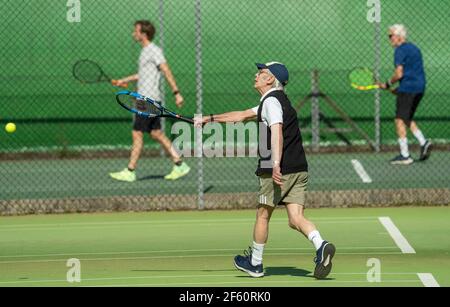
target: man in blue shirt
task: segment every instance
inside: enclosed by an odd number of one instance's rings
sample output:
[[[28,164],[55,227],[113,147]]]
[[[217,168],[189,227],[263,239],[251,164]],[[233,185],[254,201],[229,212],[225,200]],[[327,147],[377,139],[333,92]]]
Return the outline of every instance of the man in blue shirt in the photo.
[[[393,84],[400,81],[400,85],[395,91],[397,94],[396,117],[395,122],[401,154],[390,161],[393,164],[410,165],[414,162],[409,153],[407,135],[407,126],[411,131],[420,143],[421,149],[419,161],[424,161],[429,158],[431,147],[431,142],[425,138],[423,134],[413,119],[416,111],[424,95],[426,87],[426,81],[421,50],[413,44],[406,41],[407,35],[407,31],[404,25],[397,25],[389,27],[389,37],[391,44],[395,49],[394,63],[395,67],[395,73],[386,83],[380,84],[381,88],[386,89],[390,89]]]

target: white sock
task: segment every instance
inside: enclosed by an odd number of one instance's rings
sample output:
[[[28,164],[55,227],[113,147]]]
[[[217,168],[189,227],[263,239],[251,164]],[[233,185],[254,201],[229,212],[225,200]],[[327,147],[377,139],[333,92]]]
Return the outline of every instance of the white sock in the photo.
[[[426,144],[426,140],[422,132],[419,129],[414,132],[413,133],[416,138],[419,141],[420,145],[420,146],[424,146]]]
[[[319,232],[320,231],[314,230],[308,235],[308,239],[312,242],[316,250],[318,250],[321,246],[324,241],[321,236]]]
[[[255,242],[253,242],[252,253],[252,257],[251,262],[253,266],[254,266],[258,265],[262,263],[263,253],[265,244],[259,244]]]
[[[409,154],[408,143],[408,139],[406,138],[397,139],[400,146],[400,151],[402,156],[406,158],[410,156]]]

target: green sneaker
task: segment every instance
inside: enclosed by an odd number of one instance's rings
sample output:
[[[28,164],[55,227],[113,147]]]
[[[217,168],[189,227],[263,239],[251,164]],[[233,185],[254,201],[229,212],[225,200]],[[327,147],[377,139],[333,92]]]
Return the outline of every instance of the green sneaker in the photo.
[[[180,166],[174,165],[174,166],[170,174],[166,175],[164,178],[167,180],[176,180],[188,174],[190,170],[190,168],[184,161]]]
[[[119,172],[109,174],[112,178],[121,181],[132,182],[136,181],[136,176],[135,172],[132,172],[127,169],[129,168],[125,168],[125,169]]]

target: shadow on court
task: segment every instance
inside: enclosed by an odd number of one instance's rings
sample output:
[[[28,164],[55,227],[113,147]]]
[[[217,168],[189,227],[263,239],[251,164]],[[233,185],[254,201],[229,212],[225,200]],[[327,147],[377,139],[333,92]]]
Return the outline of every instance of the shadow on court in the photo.
[[[306,270],[293,267],[268,267],[266,268],[265,269],[265,276],[275,276],[280,275],[287,276],[285,275],[291,276],[304,277],[308,277],[313,278],[313,276],[309,274],[313,272]]]
[[[264,277],[275,276],[284,276],[303,277],[308,278],[315,279],[311,271],[306,270],[293,267],[266,267]],[[191,269],[135,269],[129,271],[134,272],[142,272],[146,273],[151,272],[181,272],[183,271],[190,272],[194,271]],[[221,272],[236,272],[236,278],[250,278],[250,276],[241,276],[246,273],[244,273],[236,269],[220,269],[216,270],[210,269],[203,270],[194,270],[197,272],[204,272],[208,273]],[[334,280],[334,278],[325,278],[324,280]]]
[[[134,270],[129,270],[132,272],[177,272],[182,271],[191,272],[195,271],[196,272],[239,272],[238,270],[234,269],[222,269],[216,270],[208,269],[202,270],[182,269],[147,269],[149,270],[143,269],[136,269]]]
[[[138,178],[138,181],[153,180],[159,180],[164,179],[165,176],[163,175],[149,175],[144,177]]]

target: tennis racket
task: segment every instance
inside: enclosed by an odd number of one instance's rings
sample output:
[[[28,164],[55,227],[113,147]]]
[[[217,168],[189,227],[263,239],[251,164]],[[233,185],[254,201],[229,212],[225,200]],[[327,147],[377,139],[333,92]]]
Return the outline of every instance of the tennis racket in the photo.
[[[158,102],[148,97],[142,95],[136,92],[125,90],[116,92],[116,99],[119,104],[124,108],[129,111],[140,116],[149,118],[162,117],[167,117],[193,124],[194,120],[191,118],[185,117],[175,113],[165,108]]]
[[[380,88],[380,86],[376,84],[376,81],[373,72],[367,68],[355,68],[349,75],[349,79],[352,87],[358,90],[365,91],[376,89]]]
[[[117,81],[112,79],[107,75],[104,72],[98,63],[95,62],[88,59],[84,59],[76,62],[73,66],[73,76],[82,83],[87,84],[106,82],[110,83],[115,86],[117,85]],[[128,83],[122,85],[122,87],[128,87]]]

